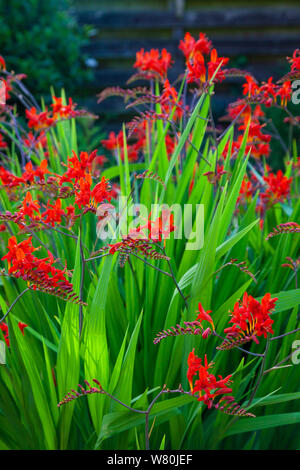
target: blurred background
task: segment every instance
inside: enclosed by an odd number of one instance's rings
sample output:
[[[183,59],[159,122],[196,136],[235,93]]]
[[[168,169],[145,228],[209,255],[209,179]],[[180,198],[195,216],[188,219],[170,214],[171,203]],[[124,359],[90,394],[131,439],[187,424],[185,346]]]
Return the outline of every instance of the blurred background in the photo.
[[[99,115],[105,131],[118,128],[121,122],[131,118],[121,99],[113,98],[97,105],[96,94],[108,86],[124,86],[132,73],[135,54],[139,49],[166,48],[171,52],[175,62],[170,72],[170,82],[183,72],[184,63],[182,54],[178,49],[179,42],[187,31],[197,37],[201,30],[208,35],[221,56],[231,57],[228,66],[249,70],[259,80],[265,80],[271,76],[276,80],[289,70],[285,58],[300,46],[300,0],[283,2],[278,0],[243,1],[227,0],[220,1],[182,0],[0,0],[0,31],[1,51],[10,69],[27,74],[26,84],[35,95],[44,95],[46,102],[50,95],[50,85],[58,95],[62,87],[78,104]],[[232,78],[217,86],[214,102],[216,117],[224,115],[228,104],[240,96],[243,78]],[[280,126],[281,117],[274,112],[273,119]]]

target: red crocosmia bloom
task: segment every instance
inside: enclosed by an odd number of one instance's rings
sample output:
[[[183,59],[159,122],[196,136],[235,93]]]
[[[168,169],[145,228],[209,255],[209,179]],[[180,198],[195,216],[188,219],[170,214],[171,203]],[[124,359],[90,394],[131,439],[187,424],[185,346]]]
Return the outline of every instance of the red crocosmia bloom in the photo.
[[[33,129],[37,131],[51,126],[54,122],[54,119],[50,117],[47,109],[41,113],[37,113],[36,107],[32,107],[30,110],[26,109],[26,116],[28,120],[28,127]]]
[[[276,96],[279,96],[281,99],[281,106],[287,107],[287,101],[291,99],[292,91],[291,82],[286,80],[278,90],[277,89]]]
[[[24,182],[28,184],[34,182],[35,175],[35,171],[31,162],[28,162],[25,166],[25,170],[22,175],[22,178]]]
[[[28,328],[28,325],[24,323],[20,322],[18,322],[18,326],[24,336],[24,330],[27,326]]]
[[[4,59],[0,54],[0,70],[6,70],[6,64]]]
[[[44,181],[45,177],[46,174],[50,174],[50,172],[48,169],[48,163],[46,159],[43,159],[40,164],[40,166],[35,169],[35,175],[40,181]]]
[[[2,322],[1,324],[0,322],[0,330],[2,331],[4,338],[5,342],[8,348],[10,345],[9,336],[8,327],[6,323]]]
[[[77,303],[79,302],[78,296],[74,293],[72,284],[65,278],[66,268],[62,271],[53,265],[55,261],[52,255],[48,251],[48,257],[43,259],[39,259],[32,254],[38,248],[34,248],[32,244],[32,237],[17,244],[16,237],[12,236],[8,242],[8,253],[1,258],[8,261],[9,269],[9,274],[17,278],[20,278],[27,282],[29,287],[34,290],[37,289],[70,301]]]
[[[109,201],[111,200],[111,196],[109,192],[110,187],[109,184],[108,180],[104,177],[102,177],[101,181],[98,183],[96,185],[91,192],[91,202],[93,205],[97,205],[101,203],[105,200]]]
[[[262,194],[261,192],[261,197],[264,202],[268,204],[274,204],[277,202],[283,202],[289,195],[292,181],[292,177],[288,178],[282,174],[284,173],[280,170],[275,174],[271,173],[263,177],[263,178],[267,185],[266,189]]]
[[[196,42],[194,48],[195,51],[198,51],[204,54],[208,55],[212,47],[212,43],[211,42],[204,33],[199,33],[199,38]]]
[[[292,57],[288,59],[291,64],[291,69],[292,71],[296,71],[300,70],[300,49],[296,49],[294,52]]]
[[[79,187],[76,191],[75,196],[75,204],[80,208],[83,206],[88,206],[90,202],[91,192],[91,187],[92,181],[91,176],[90,174],[86,174],[84,178],[80,178],[79,183]]]
[[[166,76],[168,68],[169,68],[172,62],[171,54],[165,49],[162,49],[161,53],[156,49],[152,49],[148,52],[146,52],[142,49],[136,53],[136,61],[134,65],[135,68],[142,72],[154,72],[158,74],[162,77]]]
[[[265,100],[264,101],[265,106],[269,107],[275,102],[276,98],[276,91],[277,87],[276,86],[273,82],[273,77],[270,77],[267,82],[263,82],[263,83],[259,90],[259,93],[261,93]]]
[[[0,232],[3,232],[7,230],[7,226],[6,228],[5,224],[0,224]]]
[[[65,215],[65,212],[61,207],[62,204],[61,199],[57,199],[54,204],[51,204],[48,200],[47,204],[47,208],[45,212],[44,211],[43,216],[45,223],[50,224],[54,227],[56,223],[60,224],[61,222],[61,216]]]
[[[208,78],[209,80],[213,78],[214,81],[219,81],[219,82],[225,79],[225,77],[224,73],[222,69],[228,62],[229,58],[222,57],[218,57],[218,55],[216,49],[212,49],[210,57],[210,62],[208,62]],[[219,70],[216,72],[217,68]]]
[[[201,324],[202,321],[206,321],[210,323],[212,326],[213,330],[215,329],[213,321],[211,316],[208,314],[212,312],[213,311],[205,311],[201,303],[200,301],[198,304],[198,310],[199,314],[196,319],[197,322],[198,320]]]
[[[206,70],[205,61],[203,56],[201,52],[198,51],[198,52],[193,55],[192,60],[190,60],[187,64],[188,71],[187,78],[187,82],[189,83],[196,82],[200,79],[200,82],[204,83],[206,79]]]
[[[24,266],[24,260],[32,254],[32,252],[36,250],[32,245],[32,237],[30,237],[26,240],[23,241],[18,244],[15,235],[8,240],[8,248],[9,250],[7,254],[0,259],[4,260],[7,259],[9,267],[9,273],[13,272]]]
[[[243,84],[243,94],[248,96],[249,97],[253,97],[257,92],[259,88],[256,81],[253,76],[249,75],[245,75],[246,82],[247,83]]]
[[[193,379],[200,367],[202,363],[202,360],[194,354],[194,349],[189,353],[188,360],[188,367],[187,376],[191,391],[193,391]]]
[[[237,204],[242,203],[249,203],[251,199],[255,193],[255,190],[253,186],[252,181],[249,180],[248,177],[244,177],[243,181],[242,182],[239,194],[237,201]]]
[[[3,149],[8,147],[8,146],[4,139],[3,140],[3,136],[4,135],[0,134],[0,148],[1,148]]]
[[[0,329],[3,333],[5,342],[8,348],[9,346],[10,348],[10,344],[9,335],[8,326],[6,323],[2,322],[1,324],[0,322]],[[28,325],[24,324],[26,323],[19,322],[18,325],[18,326],[24,336],[24,330]]]
[[[59,98],[53,96],[53,104],[51,105],[54,119],[64,118],[68,118],[77,116],[80,112],[75,110],[76,104],[74,103],[73,102],[72,98],[69,98],[68,103],[68,105],[64,105],[61,97]]]
[[[277,298],[272,299],[270,293],[265,294],[265,295],[260,302],[245,292],[242,302],[239,301],[235,303],[233,313],[232,311],[230,321],[233,325],[224,330],[227,336],[227,340],[234,345],[244,343],[253,340],[258,344],[258,337],[263,335],[266,339],[268,333],[274,334],[272,327],[273,321],[270,317],[276,305]]]
[[[79,158],[73,150],[73,157],[68,157],[67,171],[63,174],[60,180],[60,184],[67,182],[73,182],[71,181],[78,182],[81,178],[85,178],[87,174],[91,172],[93,162],[97,155],[97,150],[94,150],[90,155],[86,152],[80,152]]]
[[[187,61],[190,58],[194,51],[195,44],[196,42],[189,32],[187,32],[184,37],[184,40],[180,40],[179,48],[183,53]]]
[[[193,394],[198,394],[198,401],[203,401],[210,409],[214,404],[214,399],[217,397],[221,397],[219,401],[222,401],[222,395],[226,395],[232,392],[232,389],[228,386],[231,382],[232,375],[229,375],[224,378],[219,374],[218,379],[208,371],[213,367],[213,363],[208,363],[206,354],[204,360],[204,364],[202,363],[202,359],[196,356],[193,349],[188,358],[188,368],[187,377]],[[193,386],[193,377],[198,373],[198,377]]]
[[[36,217],[40,218],[40,206],[37,200],[33,201],[32,196],[30,192],[27,192],[24,200],[22,204],[22,214],[25,215],[29,216],[31,218],[36,218]],[[37,215],[33,214],[36,213]]]

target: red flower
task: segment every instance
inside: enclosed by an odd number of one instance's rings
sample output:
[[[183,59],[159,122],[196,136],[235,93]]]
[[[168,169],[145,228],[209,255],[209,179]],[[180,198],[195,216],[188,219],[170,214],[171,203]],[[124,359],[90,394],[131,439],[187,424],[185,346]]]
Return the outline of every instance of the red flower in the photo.
[[[0,329],[3,333],[5,342],[8,348],[9,347],[10,347],[9,333],[7,324],[3,322],[1,323],[0,324]],[[28,325],[24,324],[26,323],[19,322],[18,325],[19,328],[23,335],[24,335],[24,330]]]
[[[23,215],[27,215],[31,218],[40,217],[40,211],[39,213],[40,206],[37,200],[33,201],[32,196],[30,192],[27,192],[24,200],[22,204],[22,211]],[[36,212],[37,216],[34,215],[34,212]]]
[[[198,394],[198,401],[202,401],[210,408],[215,405],[214,403],[214,399],[222,395],[226,395],[233,390],[227,385],[230,384],[232,375],[229,375],[223,378],[219,374],[218,379],[208,371],[213,367],[213,363],[208,363],[206,354],[204,360],[204,364],[202,363],[202,359],[196,356],[193,349],[188,358],[188,368],[187,377],[193,394]],[[198,377],[193,386],[193,378],[198,372]],[[228,399],[227,395],[226,399]],[[222,401],[221,397],[220,401]]]
[[[251,97],[254,96],[257,92],[259,88],[255,79],[250,75],[245,75],[246,82],[243,86],[243,94],[249,96],[247,97]]]
[[[199,321],[201,325],[202,321],[206,321],[210,323],[212,326],[213,330],[215,329],[213,321],[211,316],[208,314],[212,312],[213,311],[209,311],[205,312],[205,311],[200,301],[198,304],[198,308],[199,314],[196,319],[196,321]]]
[[[300,49],[296,49],[293,54],[292,58],[288,58],[288,59],[291,64],[291,69],[292,71],[296,71],[300,70]]]
[[[183,53],[186,59],[188,60],[194,51],[195,44],[196,42],[189,32],[187,32],[184,37],[184,40],[180,40],[179,48]]]
[[[47,109],[41,113],[37,113],[36,107],[32,107],[30,110],[26,109],[26,116],[28,120],[28,127],[33,129],[36,130],[44,129],[51,126],[54,122],[54,119],[50,117]]]
[[[154,72],[158,73],[162,77],[166,77],[167,71],[170,66],[172,61],[170,52],[169,54],[166,49],[162,49],[161,53],[156,49],[151,49],[150,52],[146,52],[142,49],[136,53],[136,61],[134,67],[138,69],[143,72]]]
[[[28,325],[24,323],[20,322],[18,322],[18,326],[21,331],[21,332],[24,336],[24,330]]]
[[[271,173],[263,177],[264,180],[267,184],[266,190],[261,195],[262,200],[268,204],[274,204],[277,202],[283,202],[288,197],[290,193],[290,189],[292,181],[292,177],[288,178],[284,176],[282,171],[280,170],[275,174]]]
[[[0,329],[3,333],[5,342],[8,348],[10,346],[9,337],[8,327],[7,324],[6,324],[2,322],[1,324],[0,322]]]
[[[43,218],[45,219],[45,223],[50,224],[54,227],[56,223],[60,224],[61,222],[61,216],[65,215],[65,212],[61,207],[62,204],[60,199],[57,199],[54,204],[52,204],[48,201],[46,210],[43,214]]]
[[[208,63],[208,80],[212,79],[212,77],[214,77],[213,81],[221,81],[225,79],[225,77],[224,73],[222,69],[228,62],[230,58],[223,57],[219,57],[215,48],[211,52],[210,60]],[[216,72],[217,68],[219,70]]]
[[[77,303],[80,302],[77,295],[73,291],[73,285],[65,278],[66,268],[62,271],[54,266],[55,261],[52,255],[48,251],[48,257],[43,259],[39,259],[32,254],[38,248],[34,248],[32,244],[32,237],[17,244],[16,237],[12,236],[8,242],[8,253],[1,260],[7,259],[9,267],[9,274],[17,278],[20,278],[27,282],[30,288],[34,290],[40,290],[49,294],[55,295],[65,300]]]
[[[273,321],[270,316],[276,304],[277,298],[272,299],[270,293],[265,294],[260,303],[251,296],[245,293],[242,302],[239,301],[235,303],[233,312],[232,312],[230,321],[233,325],[224,330],[227,336],[226,341],[221,345],[220,349],[224,349],[224,347],[234,347],[234,345],[244,343],[253,340],[258,344],[258,337],[263,335],[266,339],[268,333],[273,333],[272,327]]]
[[[281,87],[277,90],[276,95],[276,96],[280,96],[281,100],[281,106],[287,106],[287,101],[291,99],[292,91],[291,82],[289,81],[285,81]]]
[[[98,183],[96,185],[91,192],[91,201],[93,205],[102,203],[105,200],[109,201],[111,200],[111,196],[109,192],[110,187],[109,184],[108,180],[104,177],[102,177],[101,181]]]

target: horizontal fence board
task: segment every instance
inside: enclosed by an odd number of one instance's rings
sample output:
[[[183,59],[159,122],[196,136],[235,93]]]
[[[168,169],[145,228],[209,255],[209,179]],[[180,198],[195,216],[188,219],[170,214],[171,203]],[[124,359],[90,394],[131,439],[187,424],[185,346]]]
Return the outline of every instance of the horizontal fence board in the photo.
[[[212,10],[188,11],[184,13],[182,17],[178,17],[171,11],[162,12],[158,11],[143,12],[137,11],[129,11],[108,12],[99,10],[91,11],[80,10],[74,13],[79,24],[91,24],[100,29],[118,30],[132,28],[139,30],[151,29],[150,30],[179,27],[184,29],[207,28],[220,28],[271,27],[300,27],[300,8],[282,8],[278,9],[262,8],[250,8],[238,9],[236,8]]]
[[[219,55],[223,55],[234,56],[242,54],[247,55],[283,55],[292,54],[293,50],[299,47],[299,35],[295,34],[286,36],[278,35],[274,35],[259,37],[259,35],[245,37],[244,35],[232,37],[225,36],[221,37],[210,37],[218,51]],[[146,50],[153,48],[161,49],[164,47],[174,56],[178,55],[178,40],[172,39],[165,40],[161,39],[104,39],[97,40],[83,48],[84,52],[97,59],[130,59],[135,57],[136,52],[142,48]]]

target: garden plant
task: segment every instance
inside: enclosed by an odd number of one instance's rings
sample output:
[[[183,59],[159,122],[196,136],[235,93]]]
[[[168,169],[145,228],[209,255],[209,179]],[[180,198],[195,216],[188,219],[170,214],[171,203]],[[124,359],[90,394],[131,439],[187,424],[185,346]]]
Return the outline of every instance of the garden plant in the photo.
[[[111,87],[98,94],[98,102],[117,95],[136,116],[117,133],[111,132],[92,153],[81,147],[77,132],[77,122],[91,116],[63,92],[47,106],[31,95],[22,71],[13,72],[1,56],[2,97],[0,131],[1,163],[0,220],[1,224],[0,321],[1,356],[0,375],[0,449],[299,449],[300,343],[298,268],[299,259],[299,145],[297,141],[300,119],[289,111],[289,104],[297,90],[292,86],[300,77],[300,50],[292,51],[287,59],[291,71],[284,77],[259,83],[252,74],[230,67],[230,58],[221,57],[203,32],[196,38],[187,33],[179,45],[187,65],[175,82],[170,84],[168,73],[174,62],[166,50],[137,51],[133,74],[125,88]],[[214,97],[225,80],[240,77],[241,98],[228,106],[227,114],[217,121],[214,116]],[[283,139],[265,113],[273,106],[282,110],[288,131],[288,142]],[[277,139],[282,147],[282,169],[273,171],[270,140]]]

